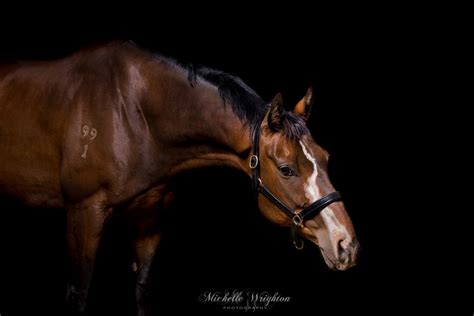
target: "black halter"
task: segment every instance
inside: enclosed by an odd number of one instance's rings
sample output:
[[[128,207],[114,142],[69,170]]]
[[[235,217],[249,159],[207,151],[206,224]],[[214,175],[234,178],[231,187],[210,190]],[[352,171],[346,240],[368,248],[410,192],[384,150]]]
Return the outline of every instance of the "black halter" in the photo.
[[[291,229],[291,235],[294,246],[298,249],[302,249],[304,245],[303,241],[297,238],[297,231],[298,227],[302,227],[304,222],[305,221],[316,216],[326,207],[334,202],[342,200],[339,192],[335,191],[321,198],[305,208],[298,213],[291,209],[284,203],[274,195],[271,191],[267,189],[260,177],[259,150],[260,129],[258,124],[254,132],[252,154],[249,162],[249,166],[252,170],[252,178],[253,186],[257,193],[261,193],[272,203],[284,212],[292,220]]]

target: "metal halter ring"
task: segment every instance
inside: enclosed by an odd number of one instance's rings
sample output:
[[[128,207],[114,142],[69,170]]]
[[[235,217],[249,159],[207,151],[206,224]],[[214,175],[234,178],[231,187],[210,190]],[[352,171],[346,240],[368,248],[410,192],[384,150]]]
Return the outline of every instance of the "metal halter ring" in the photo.
[[[304,247],[304,242],[303,240],[298,238],[298,239],[293,241],[293,243],[296,249],[298,250],[302,250]]]
[[[259,160],[257,155],[253,155],[250,157],[249,166],[251,169],[255,169],[258,166]]]

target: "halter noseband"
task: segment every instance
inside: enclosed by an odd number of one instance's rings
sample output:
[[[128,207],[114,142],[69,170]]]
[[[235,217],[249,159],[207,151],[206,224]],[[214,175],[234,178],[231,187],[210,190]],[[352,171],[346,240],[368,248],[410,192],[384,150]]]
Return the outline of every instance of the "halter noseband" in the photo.
[[[291,220],[291,234],[293,243],[296,248],[300,250],[304,247],[303,241],[298,238],[297,233],[298,227],[303,227],[303,223],[307,220],[316,216],[326,207],[334,202],[342,200],[340,193],[336,191],[328,194],[314,202],[299,212],[294,211],[274,195],[271,191],[267,189],[260,177],[259,149],[260,129],[260,124],[258,124],[254,132],[253,141],[252,154],[249,161],[249,166],[252,171],[252,181],[254,190],[258,193],[260,193],[272,203],[284,212]]]

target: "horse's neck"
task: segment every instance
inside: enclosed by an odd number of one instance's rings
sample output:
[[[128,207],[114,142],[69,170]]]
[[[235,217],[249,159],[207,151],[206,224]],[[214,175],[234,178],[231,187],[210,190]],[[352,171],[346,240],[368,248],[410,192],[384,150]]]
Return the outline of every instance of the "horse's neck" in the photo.
[[[162,140],[162,144],[166,144],[164,149],[171,157],[169,161],[169,169],[172,174],[195,168],[213,166],[229,166],[247,172],[246,164],[251,146],[250,130],[249,126],[243,124],[233,111],[230,105],[223,105],[217,88],[199,79],[192,87],[187,80],[186,74],[172,74],[168,82],[160,81],[161,89],[154,91],[163,91],[167,89],[166,95],[155,95],[154,99],[160,102],[156,108],[159,112],[154,115],[158,127],[155,139]]]
[[[179,125],[183,129],[177,133],[178,137],[175,140],[174,144],[177,157],[182,157],[178,163],[173,169],[178,172],[187,169],[212,166],[227,166],[245,170],[245,161],[250,151],[250,131],[248,127],[244,126],[228,105],[224,107],[221,99],[217,92],[206,90],[201,93],[194,91],[190,91],[193,96],[194,101],[190,103],[186,102],[180,104],[183,112],[189,111],[189,115],[185,115]],[[195,89],[199,89],[201,84],[198,84]]]

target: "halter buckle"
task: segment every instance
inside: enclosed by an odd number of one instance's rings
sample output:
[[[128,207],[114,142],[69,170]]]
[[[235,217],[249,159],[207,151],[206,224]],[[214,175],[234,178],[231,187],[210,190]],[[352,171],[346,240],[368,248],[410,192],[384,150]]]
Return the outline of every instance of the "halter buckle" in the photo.
[[[292,217],[292,221],[295,226],[297,227],[302,226],[303,220],[304,219],[300,216],[299,212],[298,214],[296,214]]]
[[[259,160],[257,155],[252,155],[250,158],[249,165],[250,169],[254,169],[258,166]]]

